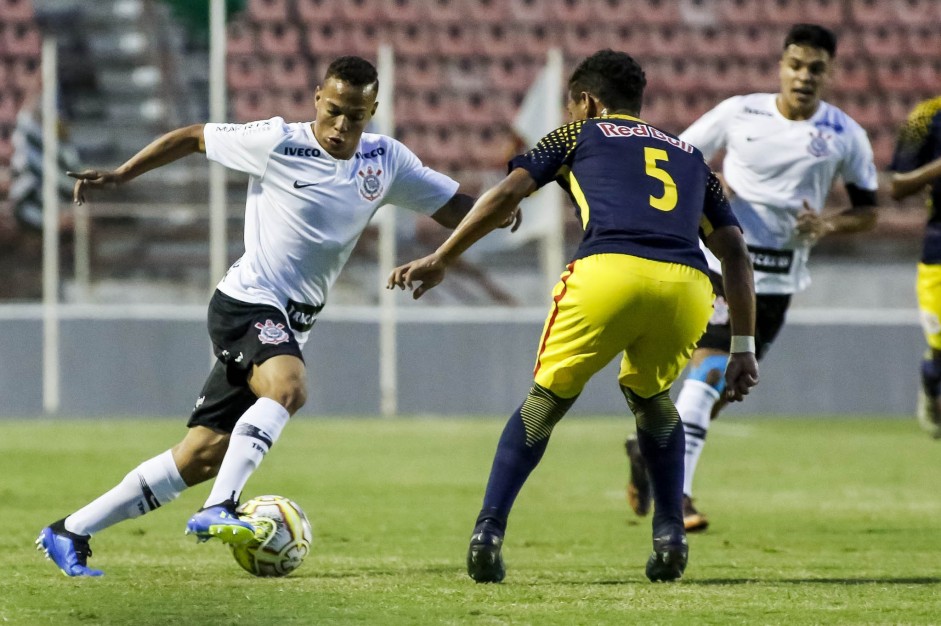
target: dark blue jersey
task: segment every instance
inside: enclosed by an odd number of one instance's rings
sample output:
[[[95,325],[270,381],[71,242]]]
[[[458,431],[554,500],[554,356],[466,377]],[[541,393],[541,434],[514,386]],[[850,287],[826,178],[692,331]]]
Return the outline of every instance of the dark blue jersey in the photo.
[[[583,238],[573,260],[600,253],[622,253],[658,261],[680,263],[707,272],[707,265],[699,245],[700,238],[723,226],[738,225],[717,178],[705,162],[700,150],[636,118],[624,115],[613,115],[570,123],[546,135],[534,149],[511,160],[508,169],[524,168],[540,187],[554,180],[562,186],[573,200],[577,215],[584,229]]]
[[[896,148],[890,169],[897,172],[908,172],[941,157],[941,96],[921,102],[915,107],[900,131]],[[931,184],[931,192],[928,202],[929,213],[922,253],[922,262],[929,264],[941,264],[941,179],[936,178]]]

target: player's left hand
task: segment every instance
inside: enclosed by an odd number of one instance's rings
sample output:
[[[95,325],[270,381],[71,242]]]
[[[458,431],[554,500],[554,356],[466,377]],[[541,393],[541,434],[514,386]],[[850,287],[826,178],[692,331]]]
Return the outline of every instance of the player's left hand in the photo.
[[[523,217],[521,208],[517,207],[513,212],[499,227],[502,228],[510,227],[510,232],[516,232],[522,224]]]
[[[755,354],[751,352],[739,352],[731,354],[725,372],[726,383],[723,398],[730,402],[741,401],[759,381],[758,363]]]
[[[832,227],[829,221],[817,211],[810,206],[808,202],[804,199],[803,204],[804,208],[797,216],[796,226],[795,230],[799,237],[812,245],[816,243],[818,240],[832,231]]]
[[[397,286],[401,289],[408,289],[413,291],[413,298],[417,299],[441,282],[445,276],[446,266],[435,253],[397,267],[391,272],[387,281],[387,289],[393,289]],[[417,287],[413,287],[416,282],[420,283]]]

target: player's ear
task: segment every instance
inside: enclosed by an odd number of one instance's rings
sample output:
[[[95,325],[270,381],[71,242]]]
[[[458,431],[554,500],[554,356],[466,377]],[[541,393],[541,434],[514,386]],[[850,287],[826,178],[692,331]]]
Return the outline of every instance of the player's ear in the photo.
[[[378,106],[378,101],[374,102],[370,111],[370,117],[374,116],[377,110]]]
[[[319,85],[315,88],[314,97],[314,102],[315,106],[318,104],[322,96],[321,95],[322,89],[320,85]]]

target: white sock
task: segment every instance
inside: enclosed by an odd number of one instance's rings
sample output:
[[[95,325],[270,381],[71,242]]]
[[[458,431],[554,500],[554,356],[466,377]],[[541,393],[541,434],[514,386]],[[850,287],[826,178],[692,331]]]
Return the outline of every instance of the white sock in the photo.
[[[65,530],[82,535],[92,535],[119,522],[141,516],[177,498],[188,487],[183,480],[173,459],[171,451],[167,451],[144,462],[127,474],[119,484],[87,505],[67,517],[65,521]]]
[[[277,440],[290,415],[286,409],[274,400],[262,397],[242,415],[234,427],[225,456],[204,507],[212,506],[227,500],[238,501],[242,491],[250,476],[255,471],[270,448]]]
[[[704,446],[707,433],[710,424],[712,408],[719,397],[719,392],[710,385],[702,381],[686,379],[676,402],[676,407],[683,422],[686,442],[684,485],[683,491],[685,495],[692,497],[692,485],[696,467]]]

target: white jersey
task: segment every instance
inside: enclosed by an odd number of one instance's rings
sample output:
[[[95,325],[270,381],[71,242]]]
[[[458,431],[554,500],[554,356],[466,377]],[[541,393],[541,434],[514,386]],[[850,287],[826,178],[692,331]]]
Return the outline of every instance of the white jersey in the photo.
[[[310,123],[287,123],[280,117],[244,124],[206,124],[204,131],[207,157],[227,167],[250,174],[247,193],[244,236],[245,254],[232,265],[216,289],[240,301],[273,306],[284,312],[300,345],[306,341],[310,323],[326,302],[329,291],[364,229],[381,205],[392,204],[431,215],[455,195],[459,183],[425,166],[401,143],[385,135],[363,133],[355,155],[346,161],[334,158],[317,142]]]
[[[810,244],[796,235],[796,219],[805,202],[820,213],[837,174],[847,184],[874,191],[878,185],[871,145],[864,130],[840,109],[823,101],[809,120],[797,121],[786,119],[776,107],[776,94],[759,93],[729,98],[705,114],[678,137],[701,150],[708,161],[724,147],[723,175],[734,196],[729,202],[740,223],[753,260],[757,294],[790,294],[804,290],[811,283],[807,266]],[[711,268],[718,270],[718,262],[713,255],[707,254]]]

